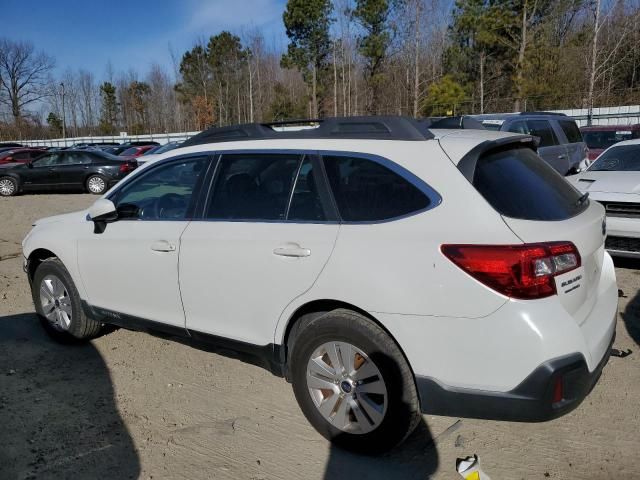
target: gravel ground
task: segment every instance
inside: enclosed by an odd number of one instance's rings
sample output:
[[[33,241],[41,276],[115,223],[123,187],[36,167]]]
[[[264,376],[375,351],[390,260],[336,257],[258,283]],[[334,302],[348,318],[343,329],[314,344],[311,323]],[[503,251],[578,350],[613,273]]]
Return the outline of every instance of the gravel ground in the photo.
[[[29,195],[0,199],[0,425],[0,479],[52,478],[139,478],[230,479],[349,478],[367,479],[418,478],[456,479],[455,458],[478,453],[484,470],[494,479],[574,479],[638,478],[637,454],[640,450],[640,354],[640,262],[617,262],[618,282],[625,295],[620,301],[616,348],[634,350],[627,358],[612,358],[593,392],[577,410],[562,418],[542,424],[523,424],[428,416],[404,446],[385,456],[374,458],[351,455],[335,449],[310,427],[297,407],[290,385],[259,368],[148,334],[118,330],[84,345],[66,346],[53,343],[43,333],[34,314],[28,284],[21,268],[20,243],[34,219],[87,207],[96,197],[70,194],[64,195]]]

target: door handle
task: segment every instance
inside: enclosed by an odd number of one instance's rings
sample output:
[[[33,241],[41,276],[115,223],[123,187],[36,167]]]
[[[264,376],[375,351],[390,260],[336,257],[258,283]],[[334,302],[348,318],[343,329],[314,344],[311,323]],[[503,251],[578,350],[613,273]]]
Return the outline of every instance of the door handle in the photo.
[[[293,246],[285,246],[276,248],[272,251],[275,255],[287,257],[307,257],[311,255],[311,250],[306,248],[301,247],[291,245]]]
[[[176,250],[176,246],[165,240],[155,241],[151,246],[151,250],[161,252],[172,252]]]
[[[560,159],[564,159],[567,158],[567,155],[561,154],[562,155],[558,155],[559,160]]]

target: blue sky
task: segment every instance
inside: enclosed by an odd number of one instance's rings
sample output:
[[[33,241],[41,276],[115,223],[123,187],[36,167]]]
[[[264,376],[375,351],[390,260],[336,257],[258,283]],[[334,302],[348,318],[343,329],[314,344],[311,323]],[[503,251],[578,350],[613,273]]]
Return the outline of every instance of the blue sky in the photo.
[[[170,44],[179,59],[184,51],[191,47],[198,38],[207,37],[226,29],[238,34],[257,27],[264,33],[267,44],[282,48],[287,44],[281,17],[287,0],[128,0],[0,0],[2,15],[0,35],[15,40],[27,40],[54,57],[56,61],[56,73],[61,74],[67,67],[91,70],[99,79],[105,75],[106,65],[109,60],[115,72],[124,71],[134,67],[143,76],[153,62],[158,63],[171,70]]]

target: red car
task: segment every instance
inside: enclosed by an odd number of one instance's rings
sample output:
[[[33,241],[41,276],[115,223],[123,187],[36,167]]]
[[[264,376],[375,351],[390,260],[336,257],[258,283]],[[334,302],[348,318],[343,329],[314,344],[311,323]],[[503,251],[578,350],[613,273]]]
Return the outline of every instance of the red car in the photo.
[[[144,146],[132,146],[118,155],[122,157],[135,158],[141,156],[146,152],[151,149],[157,145],[146,145]]]
[[[621,141],[640,138],[640,124],[635,124],[631,125],[607,125],[583,127],[580,130],[589,150],[588,156],[591,161],[595,160],[604,150]]]
[[[5,150],[0,152],[0,164],[17,163],[27,163],[41,155],[47,151],[43,149],[31,148],[14,148],[16,149]]]

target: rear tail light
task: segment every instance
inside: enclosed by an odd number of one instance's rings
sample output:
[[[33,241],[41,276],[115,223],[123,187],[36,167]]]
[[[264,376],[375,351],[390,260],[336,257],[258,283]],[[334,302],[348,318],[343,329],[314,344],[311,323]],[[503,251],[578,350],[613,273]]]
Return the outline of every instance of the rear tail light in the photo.
[[[485,285],[509,297],[520,299],[534,299],[547,297],[556,294],[554,277],[580,267],[581,259],[576,247],[572,242],[553,242],[517,245],[442,245],[441,250],[443,254],[464,271]]]
[[[119,170],[122,173],[128,173],[136,169],[137,167],[137,163],[129,162],[125,162],[120,165]]]

